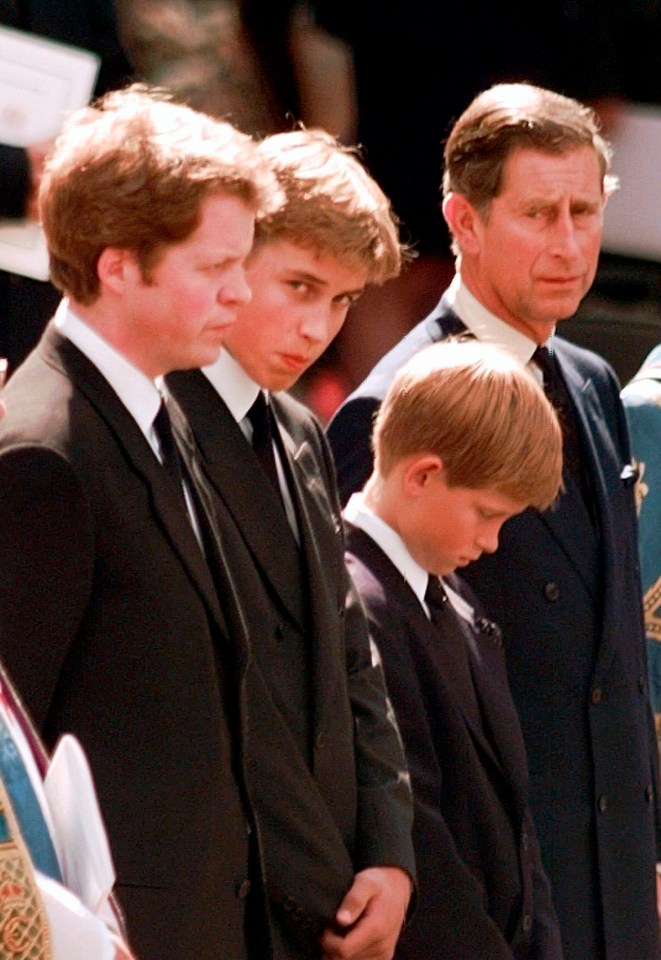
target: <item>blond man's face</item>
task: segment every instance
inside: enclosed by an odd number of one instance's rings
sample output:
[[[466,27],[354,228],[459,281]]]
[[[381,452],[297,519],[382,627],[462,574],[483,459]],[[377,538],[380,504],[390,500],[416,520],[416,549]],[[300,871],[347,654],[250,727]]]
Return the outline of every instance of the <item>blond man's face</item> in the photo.
[[[368,267],[351,268],[330,254],[319,255],[313,250],[301,247],[284,240],[273,240],[257,246],[247,261],[246,276],[252,295],[250,302],[240,306],[237,320],[225,339],[225,347],[250,376],[262,387],[274,391],[286,390],[292,386],[306,369],[319,358],[341,329],[350,306],[358,299],[366,284]]]

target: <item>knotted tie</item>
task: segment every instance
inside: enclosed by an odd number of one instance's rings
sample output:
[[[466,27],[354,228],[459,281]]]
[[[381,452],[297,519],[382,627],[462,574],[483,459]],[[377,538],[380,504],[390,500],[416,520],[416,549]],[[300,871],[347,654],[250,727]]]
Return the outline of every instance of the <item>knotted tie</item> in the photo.
[[[256,399],[247,414],[253,430],[252,443],[253,448],[263,468],[277,492],[281,496],[281,491],[273,445],[273,434],[270,410],[263,391],[260,390]]]
[[[443,664],[444,673],[457,700],[463,710],[477,726],[481,726],[481,714],[470,669],[466,640],[458,620],[458,615],[452,606],[438,577],[430,575],[425,594],[425,602],[429,610],[431,622],[437,630],[439,637],[438,652]]]
[[[575,415],[566,386],[560,373],[555,355],[546,346],[539,346],[531,358],[543,374],[545,394],[557,411],[563,434],[563,451],[565,467],[577,484],[585,500],[589,504],[589,486],[585,470]]]

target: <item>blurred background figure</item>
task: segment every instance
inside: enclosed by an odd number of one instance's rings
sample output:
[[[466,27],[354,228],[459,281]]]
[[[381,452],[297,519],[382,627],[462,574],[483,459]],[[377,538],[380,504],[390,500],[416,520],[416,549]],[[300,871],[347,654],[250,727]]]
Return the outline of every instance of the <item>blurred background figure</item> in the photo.
[[[113,0],[69,0],[64,4],[58,0],[4,0],[0,5],[0,24],[91,51],[99,55],[101,59],[95,94],[100,94],[127,81],[132,76],[132,69],[118,35],[115,6]],[[36,343],[61,296],[49,283],[0,270],[0,355],[9,359],[9,376]],[[38,189],[44,155],[39,146],[25,150],[0,144],[0,217],[9,218],[37,217],[34,202]]]
[[[197,109],[228,119],[245,132],[261,136],[291,129],[301,120],[307,127],[322,127],[347,143],[355,140],[356,118],[351,52],[344,42],[316,26],[309,5],[295,0],[175,0],[118,0],[125,41],[136,67],[147,80],[165,86]]]
[[[622,391],[622,398],[628,419],[633,453],[638,471],[637,494],[637,505],[639,513],[641,566],[644,595],[644,607],[650,677],[650,695],[655,717],[657,741],[661,741],[661,342],[646,359],[640,369]]]

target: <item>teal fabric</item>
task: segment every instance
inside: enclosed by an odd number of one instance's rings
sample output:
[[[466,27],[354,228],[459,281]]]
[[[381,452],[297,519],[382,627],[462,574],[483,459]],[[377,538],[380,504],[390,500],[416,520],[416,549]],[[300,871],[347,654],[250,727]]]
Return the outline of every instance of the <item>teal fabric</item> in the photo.
[[[655,713],[661,713],[661,342],[647,357],[638,372],[621,393],[630,429],[633,455],[638,463],[639,475],[636,492],[639,509],[640,551],[652,703]]]
[[[25,843],[30,853],[33,866],[42,873],[56,880],[62,880],[57,859],[51,838],[27,770],[18,750],[1,710],[0,712],[0,772],[8,794]],[[8,826],[4,816],[0,825],[0,839],[8,837]]]

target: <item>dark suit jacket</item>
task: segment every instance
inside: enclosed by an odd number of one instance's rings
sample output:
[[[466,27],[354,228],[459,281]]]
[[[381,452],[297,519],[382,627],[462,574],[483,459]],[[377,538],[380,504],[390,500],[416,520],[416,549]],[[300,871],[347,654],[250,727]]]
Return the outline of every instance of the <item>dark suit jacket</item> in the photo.
[[[558,507],[542,514],[530,509],[507,523],[501,533],[499,550],[467,568],[464,575],[504,632],[511,691],[521,719],[529,759],[532,809],[561,924],[566,958],[573,960],[605,956],[609,960],[651,960],[657,956],[654,861],[656,857],[657,789],[656,748],[651,726],[638,559],[629,444],[617,381],[609,366],[597,356],[556,337],[556,354],[574,406],[590,485],[595,528],[570,477]],[[441,307],[422,322],[384,358],[335,416],[328,430],[344,495],[359,487],[372,469],[368,439],[372,417],[396,370],[414,352],[444,335],[443,330],[456,319],[441,301]]]
[[[302,540],[299,551],[278,496],[232,414],[202,372],[172,374],[167,380],[193,428],[209,478],[218,497],[219,522],[231,545],[232,570],[245,608],[251,639],[252,669],[246,694],[255,739],[247,739],[248,787],[255,808],[276,927],[277,957],[308,956],[305,932],[315,933],[332,918],[356,871],[375,865],[397,865],[414,874],[411,834],[411,802],[400,741],[388,710],[381,669],[373,660],[362,609],[354,593],[347,594],[348,579],[344,563],[342,529],[331,457],[320,426],[305,407],[283,393],[270,398],[279,428]]]
[[[229,586],[222,607],[178,492],[137,426],[98,370],[70,343],[49,326],[39,346],[8,385],[5,397],[8,412],[0,427],[0,650],[21,694],[50,747],[64,730],[77,733],[90,758],[118,872],[117,893],[126,913],[129,936],[140,960],[245,960],[244,919],[248,857],[246,824],[236,780],[241,768],[230,731],[245,661],[242,631]]]
[[[419,909],[400,940],[396,956],[402,960],[467,960],[527,958],[561,959],[560,935],[527,802],[528,780],[523,738],[507,684],[504,655],[499,631],[484,619],[482,632],[464,623],[471,669],[484,723],[476,725],[456,695],[437,649],[444,639],[426,616],[417,597],[384,552],[365,532],[348,524],[346,561],[367,613],[370,630],[381,652],[388,689],[402,733],[414,791],[415,811],[414,837],[418,871]],[[448,580],[475,608],[476,600],[456,577]]]

